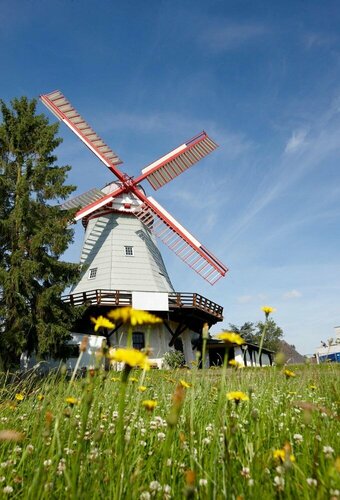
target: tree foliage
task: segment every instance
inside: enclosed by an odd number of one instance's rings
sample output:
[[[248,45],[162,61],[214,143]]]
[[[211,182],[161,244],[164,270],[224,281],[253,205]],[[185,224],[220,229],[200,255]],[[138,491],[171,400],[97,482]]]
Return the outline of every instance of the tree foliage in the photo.
[[[8,367],[16,363],[22,351],[34,352],[41,357],[56,354],[69,336],[69,329],[74,318],[72,309],[61,300],[61,294],[66,287],[75,282],[79,274],[79,265],[64,262],[58,259],[65,252],[73,237],[73,231],[69,226],[73,216],[73,211],[59,209],[58,202],[68,196],[76,187],[65,184],[70,167],[54,165],[57,159],[53,152],[62,140],[56,137],[59,124],[49,124],[45,115],[36,115],[36,101],[22,97],[11,102],[11,107],[0,101],[2,120],[0,124],[0,351],[3,366]]]
[[[271,317],[265,322],[260,322],[256,323],[248,322],[239,327],[237,325],[231,324],[229,325],[229,329],[241,335],[247,342],[259,345],[263,330],[265,325],[267,324],[263,346],[264,347],[275,352],[279,351],[280,341],[283,336],[283,331],[275,322]]]

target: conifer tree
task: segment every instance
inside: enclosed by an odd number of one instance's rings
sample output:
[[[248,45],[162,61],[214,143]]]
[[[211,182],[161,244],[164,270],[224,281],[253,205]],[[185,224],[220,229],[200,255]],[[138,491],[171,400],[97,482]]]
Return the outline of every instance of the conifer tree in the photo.
[[[62,141],[57,136],[58,124],[49,124],[45,115],[36,115],[36,101],[23,97],[12,101],[10,107],[0,100],[0,110],[3,118],[0,124],[0,362],[3,368],[9,368],[18,363],[22,351],[35,352],[38,357],[55,356],[69,337],[69,329],[74,319],[75,311],[61,300],[61,294],[66,287],[75,282],[79,274],[79,265],[65,262],[59,259],[72,241],[73,231],[70,225],[74,212],[62,209],[57,205],[74,190],[74,186],[65,184],[70,167],[54,165],[57,159],[53,152]]]

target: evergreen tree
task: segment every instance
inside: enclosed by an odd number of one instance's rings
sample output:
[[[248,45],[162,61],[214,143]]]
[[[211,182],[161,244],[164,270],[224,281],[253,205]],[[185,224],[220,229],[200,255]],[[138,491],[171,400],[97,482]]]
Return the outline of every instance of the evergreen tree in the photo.
[[[36,101],[22,97],[11,102],[11,107],[0,101],[2,120],[0,124],[0,360],[3,368],[9,368],[17,363],[22,351],[35,352],[38,357],[56,356],[69,336],[69,329],[74,319],[75,311],[61,300],[61,294],[66,287],[75,282],[79,274],[79,268],[77,264],[63,262],[58,258],[65,252],[73,237],[73,231],[69,226],[75,212],[58,208],[58,202],[66,198],[76,188],[71,185],[65,185],[69,166],[58,167],[55,163],[57,159],[52,153],[62,140],[56,137],[59,124],[49,124],[45,115],[36,115]]]

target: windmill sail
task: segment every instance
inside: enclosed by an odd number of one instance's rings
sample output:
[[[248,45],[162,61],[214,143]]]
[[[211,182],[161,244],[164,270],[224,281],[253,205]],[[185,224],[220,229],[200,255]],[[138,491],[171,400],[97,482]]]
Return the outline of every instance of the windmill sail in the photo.
[[[97,200],[101,199],[103,197],[103,193],[99,188],[94,188],[82,194],[72,198],[59,206],[64,209],[82,208],[92,203]]]
[[[212,285],[225,275],[228,269],[195,238],[182,226],[158,203],[151,197],[147,197],[140,211],[133,213],[140,220],[158,237],[172,250],[190,267]]]
[[[120,178],[122,175],[120,171],[114,168],[117,165],[121,164],[122,162],[115,152],[104,142],[88,124],[60,91],[56,91],[40,96],[41,100],[56,117],[67,125],[86,145],[90,149],[91,149],[98,158]]]
[[[219,146],[203,131],[202,133],[177,148],[149,165],[142,170],[142,175],[135,181],[139,182],[146,178],[153,188],[156,190],[176,177],[213,151]]]

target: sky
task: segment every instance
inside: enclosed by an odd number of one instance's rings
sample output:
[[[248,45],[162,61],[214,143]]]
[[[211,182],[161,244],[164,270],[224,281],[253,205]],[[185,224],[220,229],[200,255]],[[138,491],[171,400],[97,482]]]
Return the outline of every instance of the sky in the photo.
[[[334,327],[340,324],[340,168],[340,3],[336,0],[288,0],[275,2],[264,0],[157,1],[71,0],[0,0],[0,98],[7,102],[23,95],[34,98],[57,89],[61,90],[96,131],[124,161],[121,169],[134,177],[148,164],[204,130],[220,145],[217,150],[155,193],[145,182],[146,193],[152,196],[230,269],[227,276],[211,286],[184,264],[160,242],[159,246],[176,291],[200,293],[224,307],[224,322],[211,329],[216,333],[231,323],[240,325],[265,319],[260,306],[269,305],[276,308],[273,318],[283,330],[285,340],[303,354],[312,354],[321,341],[334,336]],[[113,176],[65,125],[58,130],[63,142],[56,152],[59,165],[72,165],[68,181],[77,186],[75,195],[113,181]],[[82,225],[77,223],[74,243],[63,257],[74,262],[79,259],[83,235]],[[55,119],[40,102],[38,112],[47,114],[53,123]]]

